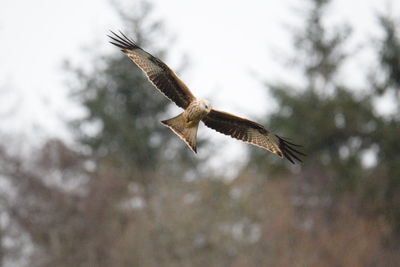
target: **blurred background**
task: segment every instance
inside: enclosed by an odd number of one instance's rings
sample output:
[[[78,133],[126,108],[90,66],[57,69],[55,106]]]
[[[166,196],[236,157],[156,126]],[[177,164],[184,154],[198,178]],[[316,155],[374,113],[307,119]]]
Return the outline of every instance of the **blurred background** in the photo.
[[[400,266],[400,31],[400,3],[396,1],[369,0],[365,1],[323,0],[248,1],[110,0],[95,1],[3,0],[0,5],[0,222],[0,266],[370,266]],[[122,30],[148,51],[164,60],[188,85],[196,96],[209,99],[214,107],[259,121],[269,129],[302,145],[307,156],[302,164],[293,165],[268,152],[231,139],[202,126],[199,130],[199,153],[195,156],[161,121],[181,112],[153,88],[138,68],[117,49],[108,43],[108,30]]]

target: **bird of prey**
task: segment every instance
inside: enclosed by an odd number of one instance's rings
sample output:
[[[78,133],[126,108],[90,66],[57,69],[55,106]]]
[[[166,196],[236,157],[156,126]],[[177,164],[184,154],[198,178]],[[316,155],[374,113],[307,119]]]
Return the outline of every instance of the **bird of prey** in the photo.
[[[168,127],[184,141],[190,148],[193,152],[197,152],[196,140],[199,123],[201,121],[208,127],[213,129],[221,133],[270,151],[276,154],[282,158],[284,157],[292,163],[296,160],[301,162],[299,155],[305,155],[295,148],[299,146],[269,131],[261,125],[255,122],[224,112],[213,109],[208,101],[196,98],[188,88],[166,64],[141,48],[131,39],[121,32],[119,35],[111,31],[112,35],[107,35],[111,39],[110,43],[120,48],[146,75],[149,80],[157,89],[178,106],[185,110],[177,116],[161,122]]]

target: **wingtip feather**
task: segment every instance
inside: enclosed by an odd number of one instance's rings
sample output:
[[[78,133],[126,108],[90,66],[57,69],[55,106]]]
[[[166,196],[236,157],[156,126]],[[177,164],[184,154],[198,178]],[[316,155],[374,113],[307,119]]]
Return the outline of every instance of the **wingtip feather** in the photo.
[[[111,30],[110,29],[111,35],[106,35],[113,41],[110,41],[110,43],[120,48],[125,49],[134,49],[138,48],[138,47],[135,42],[120,31],[120,35],[119,35]]]
[[[294,148],[294,146],[298,147],[302,147],[298,145],[288,141],[286,139],[279,137],[279,147],[284,157],[289,160],[292,164],[295,164],[297,160],[297,162],[302,163],[302,161],[299,156],[306,156],[306,154]]]

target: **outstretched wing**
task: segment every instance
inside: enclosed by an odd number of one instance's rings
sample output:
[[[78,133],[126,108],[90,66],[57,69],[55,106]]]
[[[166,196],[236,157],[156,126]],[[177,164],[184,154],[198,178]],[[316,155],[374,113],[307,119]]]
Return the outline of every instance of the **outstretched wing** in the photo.
[[[135,42],[128,38],[121,32],[122,36],[118,35],[111,31],[114,36],[107,36],[113,40],[110,43],[122,49],[122,50],[139,68],[143,70],[153,85],[167,97],[174,102],[181,108],[186,109],[195,98],[187,87],[167,65],[157,58],[148,53],[135,44]]]
[[[219,111],[212,109],[210,113],[206,117],[201,120],[205,123],[205,125],[223,134],[228,135],[239,140],[255,145],[268,150],[278,155],[278,156],[287,158],[290,162],[294,164],[296,160],[300,162],[299,155],[306,155],[293,148],[298,146],[268,131],[261,125],[252,121],[224,112]]]

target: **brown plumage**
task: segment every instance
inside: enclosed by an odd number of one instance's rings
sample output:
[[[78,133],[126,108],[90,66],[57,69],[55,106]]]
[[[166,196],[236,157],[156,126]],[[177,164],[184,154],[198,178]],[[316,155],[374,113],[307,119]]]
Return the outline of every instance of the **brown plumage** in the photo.
[[[122,33],[119,35],[112,32],[113,36],[108,36],[112,39],[111,43],[120,48],[139,68],[143,70],[152,84],[168,98],[184,109],[184,112],[173,118],[161,122],[181,138],[195,153],[197,152],[196,139],[199,122],[203,121],[205,125],[219,132],[237,139],[271,151],[281,157],[287,158],[290,162],[295,163],[295,160],[301,162],[299,155],[305,155],[294,147],[300,147],[270,132],[261,125],[252,121],[227,113],[212,109],[208,101],[196,99],[187,87],[167,65],[157,58],[148,53],[142,49]]]
[[[124,52],[139,68],[143,70],[146,75],[153,85],[159,90],[168,98],[177,104],[180,108],[186,109],[188,106],[195,98],[187,87],[165,63],[143,50],[121,32],[122,37],[112,32],[114,36],[109,36],[113,41],[109,42],[121,48],[122,52]]]
[[[221,133],[265,149],[277,154],[278,156],[287,158],[290,162],[294,163],[294,160],[301,161],[297,155],[305,155],[293,147],[299,147],[299,146],[284,139],[270,132],[261,125],[252,121],[224,112],[219,111],[212,109],[208,115],[201,120],[205,123],[205,125]]]

